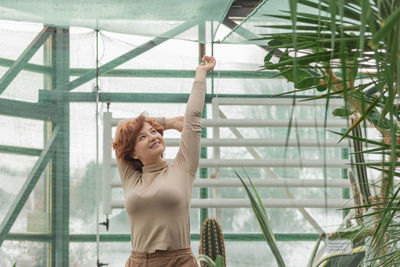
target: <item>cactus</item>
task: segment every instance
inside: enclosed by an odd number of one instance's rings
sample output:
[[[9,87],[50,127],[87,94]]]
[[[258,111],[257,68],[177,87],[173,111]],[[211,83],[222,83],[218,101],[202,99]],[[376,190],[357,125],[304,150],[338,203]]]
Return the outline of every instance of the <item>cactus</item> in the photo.
[[[201,227],[200,237],[200,241],[199,254],[207,255],[214,261],[216,261],[217,255],[221,255],[223,259],[223,266],[226,267],[226,258],[225,253],[224,238],[222,232],[221,225],[213,218],[207,218],[203,223]],[[200,267],[207,267],[207,263],[202,262]]]

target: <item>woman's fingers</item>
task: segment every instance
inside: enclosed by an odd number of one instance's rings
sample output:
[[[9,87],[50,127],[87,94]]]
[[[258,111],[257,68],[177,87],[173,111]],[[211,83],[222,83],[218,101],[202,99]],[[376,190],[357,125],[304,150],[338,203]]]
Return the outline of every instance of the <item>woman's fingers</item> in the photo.
[[[214,57],[212,56],[208,56],[204,55],[202,58],[202,62],[198,65],[200,66],[208,71],[213,70],[216,64],[216,61]]]

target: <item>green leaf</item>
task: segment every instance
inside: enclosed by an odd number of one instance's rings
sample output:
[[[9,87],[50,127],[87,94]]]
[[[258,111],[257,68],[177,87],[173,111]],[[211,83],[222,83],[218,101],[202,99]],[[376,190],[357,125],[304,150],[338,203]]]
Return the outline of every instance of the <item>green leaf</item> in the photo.
[[[327,90],[328,86],[327,88],[327,85],[318,85],[316,88],[316,90],[320,92],[325,92],[323,91]]]
[[[379,146],[388,147],[390,146],[383,142],[373,141],[375,140],[373,140],[360,137],[351,135],[348,135],[345,137],[350,138],[359,141],[364,142],[370,144],[376,145]],[[336,134],[341,136],[343,133],[332,131],[329,130],[329,132]]]
[[[370,114],[377,104],[379,99],[376,99],[368,108],[366,112],[359,118],[355,121],[351,127],[344,133],[339,141],[340,142],[362,121]]]
[[[322,78],[324,78],[321,76],[313,76],[304,79],[296,83],[295,84],[295,88],[299,89],[303,88],[307,88],[315,86],[317,86]]]
[[[395,11],[388,16],[382,23],[381,27],[378,31],[373,37],[370,43],[370,44],[373,48],[377,49],[379,42],[380,41],[387,35],[393,34],[393,28],[396,22],[397,23],[400,19],[400,7],[398,7]]]
[[[209,257],[206,255],[201,254],[196,258],[200,261],[202,261],[206,262],[209,267],[216,267],[216,263]]]
[[[381,118],[381,114],[375,109],[370,111],[367,116],[368,120],[370,121],[384,130],[389,130],[392,128],[391,123],[389,120],[383,117],[384,118]]]
[[[217,255],[215,263],[216,263],[215,267],[222,267],[224,266],[223,257],[221,255]]]
[[[264,60],[264,64],[268,63],[266,62],[270,63],[272,62],[269,62],[273,55],[276,49],[272,49],[265,57]]]
[[[283,42],[279,40],[274,39],[268,42],[268,46],[278,46],[283,45]]]
[[[386,115],[388,114],[390,110],[390,106],[393,105],[393,99],[388,99],[390,98],[386,99],[384,107],[381,111],[381,113],[379,117],[377,125],[381,125],[383,123],[383,119],[384,121]],[[390,126],[390,121],[389,124]]]
[[[314,247],[308,263],[307,266],[308,267],[312,267],[313,265],[314,260],[318,250],[320,244],[322,240],[325,237],[325,233],[321,233]]]
[[[240,180],[244,187],[248,195],[253,211],[255,214],[265,239],[271,250],[274,256],[279,267],[285,267],[285,264],[276,243],[275,239],[274,239],[272,231],[270,231],[271,227],[268,220],[264,214],[262,210],[255,199],[253,195],[238,173],[234,170],[235,173]]]
[[[260,207],[268,223],[267,226],[270,226],[270,223],[268,218],[266,212],[265,208],[262,202],[262,200],[257,191],[254,184],[250,178],[248,174],[244,168],[243,169],[252,187],[258,201]],[[275,241],[275,237],[273,233],[271,228],[268,230],[270,230]]]
[[[353,112],[352,111],[347,109],[348,108],[338,108],[334,110],[333,110],[332,114],[335,116],[340,117],[346,117],[350,116]]]

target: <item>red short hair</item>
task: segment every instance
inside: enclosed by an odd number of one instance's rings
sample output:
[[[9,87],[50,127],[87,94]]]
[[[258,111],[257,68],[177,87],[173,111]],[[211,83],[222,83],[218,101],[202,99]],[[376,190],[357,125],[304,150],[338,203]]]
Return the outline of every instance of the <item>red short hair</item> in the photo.
[[[116,131],[115,138],[112,144],[112,146],[115,151],[117,159],[121,160],[128,164],[132,166],[137,170],[142,171],[143,165],[141,161],[137,159],[133,159],[131,156],[134,151],[134,148],[136,144],[136,140],[138,135],[141,131],[145,123],[149,124],[155,129],[163,136],[163,132],[164,130],[163,126],[156,122],[154,118],[146,117],[142,114],[136,118],[123,121],[118,124]]]

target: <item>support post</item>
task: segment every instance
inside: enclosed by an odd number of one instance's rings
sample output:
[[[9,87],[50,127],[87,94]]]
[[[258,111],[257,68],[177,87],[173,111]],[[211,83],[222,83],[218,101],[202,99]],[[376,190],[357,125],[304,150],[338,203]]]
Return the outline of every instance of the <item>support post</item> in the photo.
[[[212,119],[214,120],[218,120],[219,118],[219,105],[217,100],[216,102],[216,98],[213,98],[212,103]],[[213,147],[213,156],[215,160],[220,160],[220,147]],[[213,127],[213,139],[219,140],[220,138],[220,128],[218,127]],[[222,210],[219,208],[215,208],[215,217],[217,220],[221,220],[222,216]],[[219,188],[214,188],[214,198],[217,199],[221,199],[221,189]],[[216,179],[220,179],[220,168],[215,168],[214,171],[213,177],[210,177]]]
[[[53,238],[50,249],[51,251],[49,259],[50,266],[69,267],[69,199],[69,148],[69,102],[61,99],[55,102],[60,116],[59,124],[60,126],[60,138],[58,142],[58,148],[48,173],[49,175],[49,196],[51,228],[51,234]],[[52,68],[52,76],[47,78],[47,88],[50,90],[65,90],[63,86],[69,82],[70,75],[69,70],[70,65],[69,60],[69,29],[65,29],[57,28],[55,33],[47,44],[46,56],[49,64]],[[49,124],[47,130],[53,128],[55,124]]]
[[[199,40],[205,40],[205,21],[203,21],[199,23],[198,28]],[[208,216],[208,209],[206,208],[201,208],[200,211],[200,225],[203,223]],[[199,43],[199,63],[201,62],[202,58],[206,53],[206,48],[204,43]],[[200,199],[207,199],[208,197],[208,188],[200,188]],[[206,168],[200,168],[199,171],[200,178],[208,178],[208,169]],[[207,157],[207,148],[203,147],[202,147],[200,151],[200,158],[202,158],[206,159]],[[207,104],[205,104],[204,107],[202,114],[202,118],[207,118]],[[207,129],[202,127],[201,138],[207,138]]]
[[[341,148],[341,159],[349,160],[349,148]],[[350,199],[350,192],[349,188],[343,188],[342,191],[342,199]],[[347,170],[348,170],[347,168],[343,168],[342,167],[341,172],[342,179],[344,179],[348,180]],[[344,220],[348,214],[350,210],[343,210],[342,215]],[[343,134],[346,130],[347,129],[342,129]]]

